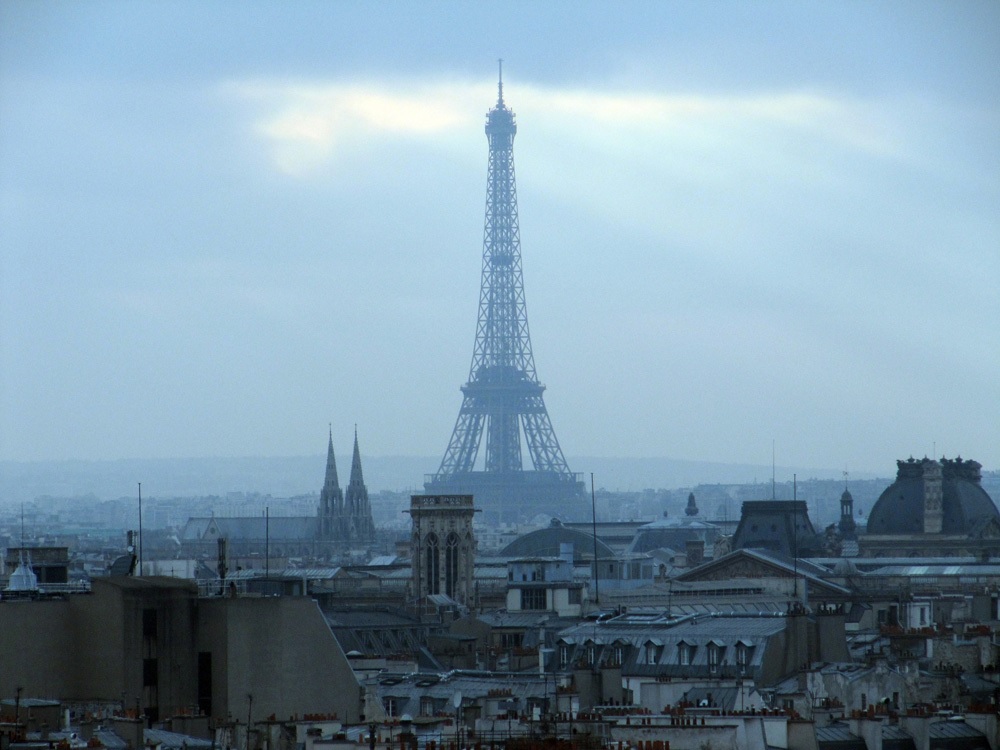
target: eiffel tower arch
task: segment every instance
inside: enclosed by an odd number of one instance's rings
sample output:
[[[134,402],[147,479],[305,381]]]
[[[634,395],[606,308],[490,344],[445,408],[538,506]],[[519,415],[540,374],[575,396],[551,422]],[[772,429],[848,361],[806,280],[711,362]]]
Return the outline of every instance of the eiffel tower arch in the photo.
[[[488,519],[506,521],[519,520],[541,512],[566,518],[585,516],[584,489],[580,476],[570,471],[555,434],[543,400],[544,387],[537,378],[531,345],[523,285],[513,150],[513,141],[517,129],[514,114],[504,103],[501,74],[496,107],[489,111],[485,128],[489,150],[481,290],[474,347],[468,382],[462,386],[463,400],[452,435],[438,471],[425,481],[426,492],[437,495],[470,494]],[[532,468],[524,467],[522,447],[526,447]],[[477,464],[484,435],[485,449],[482,462]]]

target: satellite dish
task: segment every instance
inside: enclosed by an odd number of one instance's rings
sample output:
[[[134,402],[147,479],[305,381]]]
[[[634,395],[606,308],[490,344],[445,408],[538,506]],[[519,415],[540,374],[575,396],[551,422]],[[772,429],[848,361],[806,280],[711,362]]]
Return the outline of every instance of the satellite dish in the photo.
[[[456,709],[459,708],[462,702],[462,695],[460,691],[456,691],[452,697],[452,704]]]

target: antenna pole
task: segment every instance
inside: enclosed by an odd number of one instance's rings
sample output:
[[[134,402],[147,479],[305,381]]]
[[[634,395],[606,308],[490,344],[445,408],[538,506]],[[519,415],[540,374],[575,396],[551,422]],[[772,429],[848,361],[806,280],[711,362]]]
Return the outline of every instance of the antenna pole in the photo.
[[[599,605],[599,572],[598,549],[597,538],[596,515],[596,498],[594,488],[594,475],[592,471],[591,475],[592,505],[592,524],[593,536],[594,560],[595,604]]]
[[[138,551],[139,575],[142,576],[143,551],[142,548],[142,511],[141,488],[141,481],[138,484],[138,537]]]
[[[266,506],[265,511],[265,580],[269,580],[269,506]]]
[[[776,500],[775,487],[775,442],[772,438],[772,500]]]

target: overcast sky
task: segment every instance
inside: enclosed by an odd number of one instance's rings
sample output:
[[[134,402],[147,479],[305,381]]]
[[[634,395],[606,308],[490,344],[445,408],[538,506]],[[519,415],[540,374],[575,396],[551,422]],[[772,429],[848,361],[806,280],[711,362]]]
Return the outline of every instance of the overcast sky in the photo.
[[[958,454],[1000,467],[1000,2],[658,2],[646,3],[60,2],[7,0],[0,5],[0,460],[320,454],[330,421],[339,453],[347,460],[355,422],[368,455],[442,455],[455,422],[471,357],[480,279],[487,151],[483,116],[496,100],[496,59],[504,58],[505,98],[519,119],[515,145],[526,297],[536,362],[556,433],[567,456],[650,456],[769,464],[774,439],[779,464],[893,472],[896,457]]]

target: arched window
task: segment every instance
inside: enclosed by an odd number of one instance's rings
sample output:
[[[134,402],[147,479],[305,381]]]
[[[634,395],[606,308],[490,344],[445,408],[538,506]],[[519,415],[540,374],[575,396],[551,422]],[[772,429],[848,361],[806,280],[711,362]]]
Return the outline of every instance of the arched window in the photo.
[[[427,594],[431,595],[440,593],[440,566],[439,545],[437,536],[432,533],[427,536],[425,545],[426,561],[426,566]]]
[[[450,597],[454,598],[455,596],[458,578],[458,565],[459,539],[456,533],[450,533],[447,538],[445,557],[445,593]]]

